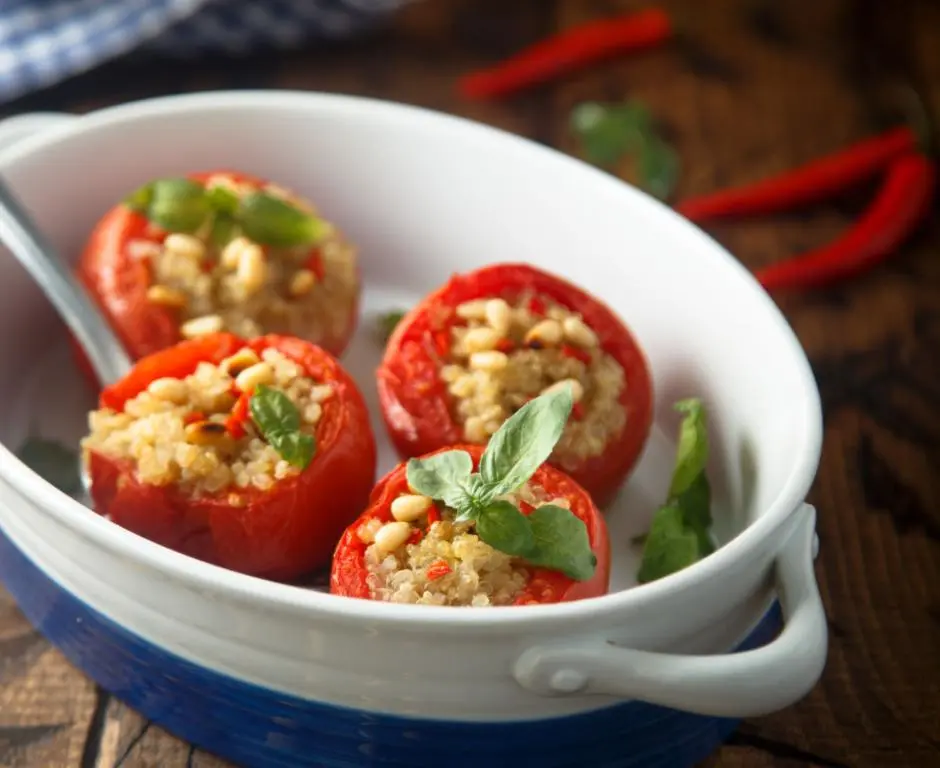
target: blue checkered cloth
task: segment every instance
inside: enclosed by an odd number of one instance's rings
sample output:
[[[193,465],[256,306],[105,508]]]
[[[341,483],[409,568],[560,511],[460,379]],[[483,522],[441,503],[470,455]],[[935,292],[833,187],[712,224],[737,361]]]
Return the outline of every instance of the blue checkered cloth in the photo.
[[[367,29],[410,0],[0,0],[0,103],[60,81],[135,50],[144,49],[175,57],[195,57],[213,54],[241,55],[263,48],[294,48],[315,40],[348,38]]]

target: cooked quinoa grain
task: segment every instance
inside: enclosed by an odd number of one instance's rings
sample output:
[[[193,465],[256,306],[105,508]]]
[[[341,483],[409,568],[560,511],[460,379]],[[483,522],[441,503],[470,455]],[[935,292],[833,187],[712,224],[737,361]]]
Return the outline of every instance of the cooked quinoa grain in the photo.
[[[584,459],[600,455],[608,443],[624,429],[627,417],[620,398],[627,384],[622,367],[600,348],[597,336],[578,314],[540,297],[524,296],[511,305],[501,298],[468,301],[456,307],[456,315],[462,322],[451,329],[451,346],[440,374],[453,400],[453,416],[462,425],[466,441],[482,443],[495,433],[502,423],[527,401],[556,386],[572,386],[576,406],[552,457],[564,468],[577,467]]]
[[[281,479],[297,474],[298,468],[288,463],[262,437],[248,417],[238,422],[238,430],[231,427],[232,411],[239,397],[248,395],[261,383],[282,391],[299,410],[302,431],[313,435],[324,410],[322,404],[332,396],[332,388],[306,377],[298,364],[274,349],[265,350],[259,356],[247,346],[217,366],[203,361],[191,375],[181,379],[163,378],[153,381],[146,390],[126,402],[122,412],[105,408],[89,413],[89,435],[81,442],[84,455],[93,450],[113,459],[133,461],[139,482],[159,486],[174,484],[194,496],[217,493],[225,489],[268,489]]]
[[[357,256],[355,249],[332,227],[315,252],[308,246],[293,248],[263,247],[243,237],[237,237],[221,247],[212,244],[209,230],[195,234],[170,233],[161,244],[146,240],[131,240],[126,246],[129,257],[148,262],[153,282],[147,294],[148,301],[178,311],[181,324],[181,336],[190,338],[222,330],[250,339],[266,333],[293,335],[320,343],[344,337],[358,293]],[[223,173],[209,178],[206,187],[223,186],[240,196],[255,190],[251,185],[236,182]],[[266,185],[263,191],[283,198],[307,212],[316,214],[310,204],[273,185]]]

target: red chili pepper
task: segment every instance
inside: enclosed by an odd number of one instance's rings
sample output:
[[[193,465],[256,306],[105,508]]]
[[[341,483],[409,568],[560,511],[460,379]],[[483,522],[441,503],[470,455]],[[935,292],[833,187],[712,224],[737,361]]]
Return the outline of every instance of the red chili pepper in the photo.
[[[588,366],[591,362],[591,354],[584,349],[566,344],[561,347],[561,351],[564,356],[579,360]]]
[[[757,272],[756,277],[766,289],[771,290],[818,287],[855,274],[880,262],[894,251],[913,230],[929,209],[936,182],[936,170],[933,163],[923,155],[913,154],[896,160],[890,168],[884,183],[871,205],[856,223],[832,243],[794,258],[772,265]]]
[[[515,344],[512,340],[507,338],[503,338],[498,342],[496,346],[496,350],[508,354],[515,350]]]
[[[544,316],[546,312],[546,307],[544,301],[536,296],[532,296],[527,303],[527,309],[533,314],[537,316]]]
[[[440,511],[436,505],[432,505],[428,511],[427,515],[428,527],[430,527],[433,523],[441,521],[441,516]]]
[[[916,151],[918,144],[917,135],[906,125],[865,140],[833,154],[815,160],[783,174],[751,184],[689,199],[676,206],[676,210],[690,220],[698,223],[729,217],[775,213],[826,199],[878,174],[898,158]]]
[[[444,559],[433,563],[427,568],[427,579],[430,581],[435,581],[447,575],[453,571],[450,566]]]
[[[227,430],[233,438],[238,439],[242,437],[246,434],[245,425],[249,417],[249,410],[251,394],[246,392],[240,394],[237,400],[225,422]]]
[[[458,84],[459,91],[465,98],[478,99],[499,98],[554,79],[616,55],[647,48],[662,43],[672,35],[672,27],[669,16],[661,9],[649,9],[622,16],[592,21],[569,29],[526,48],[508,59],[490,68],[469,74],[461,78]]]

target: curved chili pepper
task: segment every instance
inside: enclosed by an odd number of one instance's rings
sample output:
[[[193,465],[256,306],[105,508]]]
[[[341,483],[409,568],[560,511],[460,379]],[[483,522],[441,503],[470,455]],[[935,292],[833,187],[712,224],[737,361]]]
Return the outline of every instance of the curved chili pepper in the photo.
[[[698,223],[723,218],[774,213],[826,199],[876,175],[897,158],[916,151],[918,147],[918,138],[912,129],[905,126],[859,142],[846,149],[816,160],[778,176],[751,184],[689,199],[676,206],[676,210],[690,220]]]
[[[932,161],[920,154],[913,154],[894,160],[882,187],[870,206],[857,222],[833,242],[799,256],[770,266],[756,272],[756,277],[767,290],[810,288],[818,287],[855,274],[875,265],[892,253],[911,233],[930,207],[936,182],[936,170]]]
[[[499,98],[554,79],[617,54],[643,49],[662,43],[672,35],[672,26],[669,16],[660,9],[650,9],[619,17],[588,22],[555,35],[524,49],[515,55],[491,68],[466,75],[457,83],[462,96],[473,99]]]

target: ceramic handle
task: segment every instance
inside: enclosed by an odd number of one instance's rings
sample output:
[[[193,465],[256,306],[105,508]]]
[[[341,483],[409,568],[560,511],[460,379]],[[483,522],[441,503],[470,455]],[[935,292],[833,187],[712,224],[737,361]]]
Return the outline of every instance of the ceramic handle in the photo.
[[[538,694],[553,696],[578,693],[607,694],[714,717],[744,718],[763,715],[782,709],[803,697],[818,681],[826,660],[828,635],[826,619],[813,570],[816,509],[803,504],[791,532],[775,560],[777,588],[786,626],[775,640],[760,649],[722,655],[678,655],[622,649],[605,642],[535,647],[524,652],[515,663],[514,676],[521,686]]]

